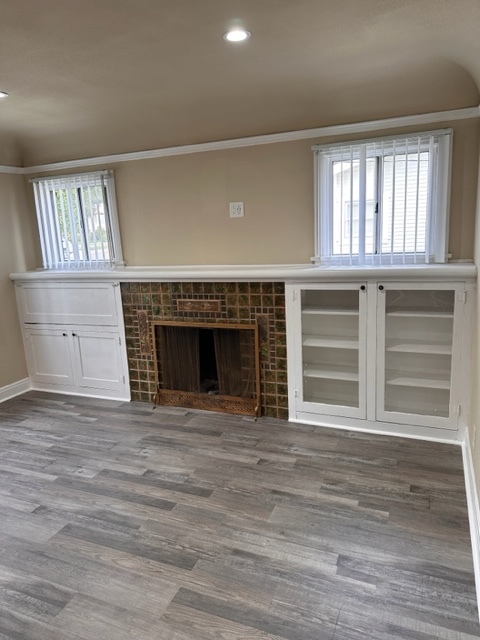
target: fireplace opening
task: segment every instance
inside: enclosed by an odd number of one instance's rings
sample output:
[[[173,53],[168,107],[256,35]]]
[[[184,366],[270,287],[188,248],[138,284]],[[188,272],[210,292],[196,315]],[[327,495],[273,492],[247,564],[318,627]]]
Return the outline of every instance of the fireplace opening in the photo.
[[[258,326],[254,324],[244,324],[194,323],[165,321],[153,323],[153,337],[156,368],[157,392],[155,396],[155,404],[165,404],[253,415],[258,415],[260,404],[260,384]]]
[[[217,367],[215,355],[215,347],[213,330],[209,329],[199,329],[199,350],[200,372],[200,393],[219,394],[219,385]]]

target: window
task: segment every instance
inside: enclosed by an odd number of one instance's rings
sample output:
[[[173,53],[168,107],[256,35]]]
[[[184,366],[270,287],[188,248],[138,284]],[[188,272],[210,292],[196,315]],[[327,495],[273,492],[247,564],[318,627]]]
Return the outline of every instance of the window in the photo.
[[[313,147],[316,158],[316,261],[325,264],[408,264],[432,262],[445,262],[447,258],[451,130],[441,130],[399,138],[391,137]]]
[[[44,268],[48,269],[69,268],[102,268],[123,264],[116,206],[113,171],[102,171],[93,173],[32,179],[40,234]]]

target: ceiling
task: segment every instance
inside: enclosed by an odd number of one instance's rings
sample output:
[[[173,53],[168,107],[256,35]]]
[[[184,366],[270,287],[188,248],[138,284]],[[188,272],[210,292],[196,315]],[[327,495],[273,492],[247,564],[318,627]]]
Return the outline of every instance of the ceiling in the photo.
[[[480,0],[80,0],[0,0],[0,87],[11,95],[0,103],[0,162],[27,165],[210,141],[478,105],[480,81]],[[229,44],[221,37],[228,28],[239,24],[253,33],[249,42]]]

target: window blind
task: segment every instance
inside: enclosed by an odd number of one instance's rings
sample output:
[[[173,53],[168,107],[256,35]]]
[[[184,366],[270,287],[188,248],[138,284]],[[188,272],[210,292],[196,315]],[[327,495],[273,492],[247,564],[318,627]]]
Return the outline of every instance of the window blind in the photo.
[[[331,264],[404,264],[446,260],[446,248],[448,220],[450,129],[398,138],[391,137],[374,140],[314,147],[317,159],[317,192],[318,244],[317,255],[321,261]]]
[[[115,262],[115,251],[114,234],[112,227],[109,192],[111,188],[112,173],[106,171],[86,174],[33,179],[33,185],[44,265],[47,269],[70,268],[99,268],[112,266]]]

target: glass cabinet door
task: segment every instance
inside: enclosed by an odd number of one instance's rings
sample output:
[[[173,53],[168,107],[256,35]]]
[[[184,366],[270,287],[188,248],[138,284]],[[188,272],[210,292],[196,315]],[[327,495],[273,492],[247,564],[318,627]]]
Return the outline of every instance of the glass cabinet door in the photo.
[[[365,417],[365,307],[365,285],[345,285],[345,288],[301,289],[301,322],[302,390],[301,407],[304,411],[319,410],[329,414],[354,417]],[[317,405],[314,410],[312,405]]]
[[[452,355],[454,347],[454,314],[456,294],[456,289],[401,289],[379,286],[379,338],[378,351],[380,355],[378,386],[377,420],[398,421],[429,426],[444,426],[451,415],[451,404]]]

